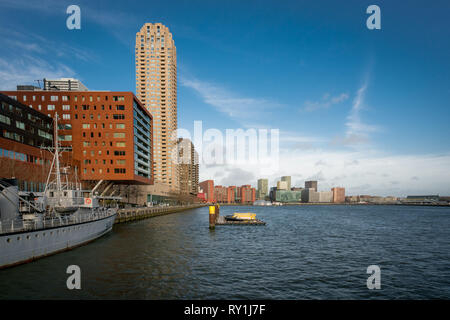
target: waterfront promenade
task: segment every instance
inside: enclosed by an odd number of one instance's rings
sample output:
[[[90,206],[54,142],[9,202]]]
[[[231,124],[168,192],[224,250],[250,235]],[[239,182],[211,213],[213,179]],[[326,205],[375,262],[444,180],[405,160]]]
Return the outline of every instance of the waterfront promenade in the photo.
[[[190,205],[175,206],[159,207],[150,207],[132,208],[120,209],[117,214],[117,217],[115,221],[115,224],[144,219],[183,211],[197,208],[205,206],[205,204],[192,204]]]

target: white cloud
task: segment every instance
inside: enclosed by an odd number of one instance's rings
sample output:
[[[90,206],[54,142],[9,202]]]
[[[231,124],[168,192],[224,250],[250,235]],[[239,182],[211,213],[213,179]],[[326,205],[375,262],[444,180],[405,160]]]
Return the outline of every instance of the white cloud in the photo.
[[[38,85],[35,80],[44,78],[75,77],[76,73],[69,67],[63,64],[50,64],[42,59],[25,55],[11,60],[6,60],[0,57],[0,90],[16,90],[16,86],[19,84],[31,84]]]
[[[280,104],[263,98],[243,97],[224,88],[210,83],[193,78],[188,78],[183,75],[180,79],[183,86],[190,88],[200,95],[204,102],[214,107],[219,111],[227,115],[231,118],[239,120],[243,119],[251,119],[256,117],[260,117],[275,107],[279,107]]]
[[[403,196],[415,194],[433,193],[443,195],[450,195],[450,187],[448,183],[450,179],[450,154],[438,155],[433,154],[423,155],[386,155],[376,152],[338,151],[310,150],[306,152],[292,150],[280,153],[280,171],[270,172],[260,167],[248,165],[240,165],[238,169],[246,173],[237,176],[237,167],[229,166],[211,166],[207,167],[201,166],[200,171],[200,181],[214,177],[216,184],[229,185],[250,184],[256,187],[256,180],[260,178],[268,178],[273,187],[281,175],[291,175],[299,187],[306,180],[313,178],[319,179],[319,190],[328,190],[335,186],[345,186],[347,194],[363,194]],[[225,179],[236,176],[236,180]],[[221,177],[217,176],[218,171],[222,173]],[[321,163],[320,168],[315,164]],[[302,177],[303,179],[293,177]]]
[[[330,97],[330,96],[327,92],[320,101],[306,101],[304,104],[303,110],[308,111],[314,111],[320,109],[327,109],[336,104],[338,104],[344,101],[349,97],[347,93],[342,93],[336,96]]]

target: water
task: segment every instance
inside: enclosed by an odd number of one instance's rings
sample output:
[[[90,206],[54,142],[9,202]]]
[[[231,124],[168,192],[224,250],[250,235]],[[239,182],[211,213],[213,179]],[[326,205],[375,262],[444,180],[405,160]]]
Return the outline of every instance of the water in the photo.
[[[262,299],[407,299],[450,298],[450,209],[438,207],[386,206],[312,206],[278,207],[224,207],[221,208],[221,215],[237,212],[254,212],[260,218],[267,222],[267,226],[218,226],[215,231],[208,230],[208,207],[115,226],[113,232],[88,245],[27,264],[0,271],[0,299]],[[66,267],[73,264],[81,266],[82,290],[67,290],[66,285]],[[367,290],[367,266],[376,264],[381,267],[381,290]]]

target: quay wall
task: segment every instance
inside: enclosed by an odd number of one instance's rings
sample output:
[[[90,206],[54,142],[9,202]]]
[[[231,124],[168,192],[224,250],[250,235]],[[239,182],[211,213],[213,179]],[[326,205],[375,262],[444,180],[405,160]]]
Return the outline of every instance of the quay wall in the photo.
[[[179,212],[191,209],[203,207],[206,206],[203,204],[195,204],[191,205],[176,206],[162,207],[154,207],[132,208],[120,209],[117,214],[116,221],[115,219],[115,224],[123,223],[131,221],[140,220],[168,214],[173,213]]]

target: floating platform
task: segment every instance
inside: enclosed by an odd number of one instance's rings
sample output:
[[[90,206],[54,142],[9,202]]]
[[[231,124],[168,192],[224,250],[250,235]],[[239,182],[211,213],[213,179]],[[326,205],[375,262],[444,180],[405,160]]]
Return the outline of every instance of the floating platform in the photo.
[[[251,219],[238,221],[234,221],[226,220],[225,217],[221,216],[220,215],[217,219],[217,222],[216,220],[215,225],[266,225],[266,222],[263,221],[258,219]]]

